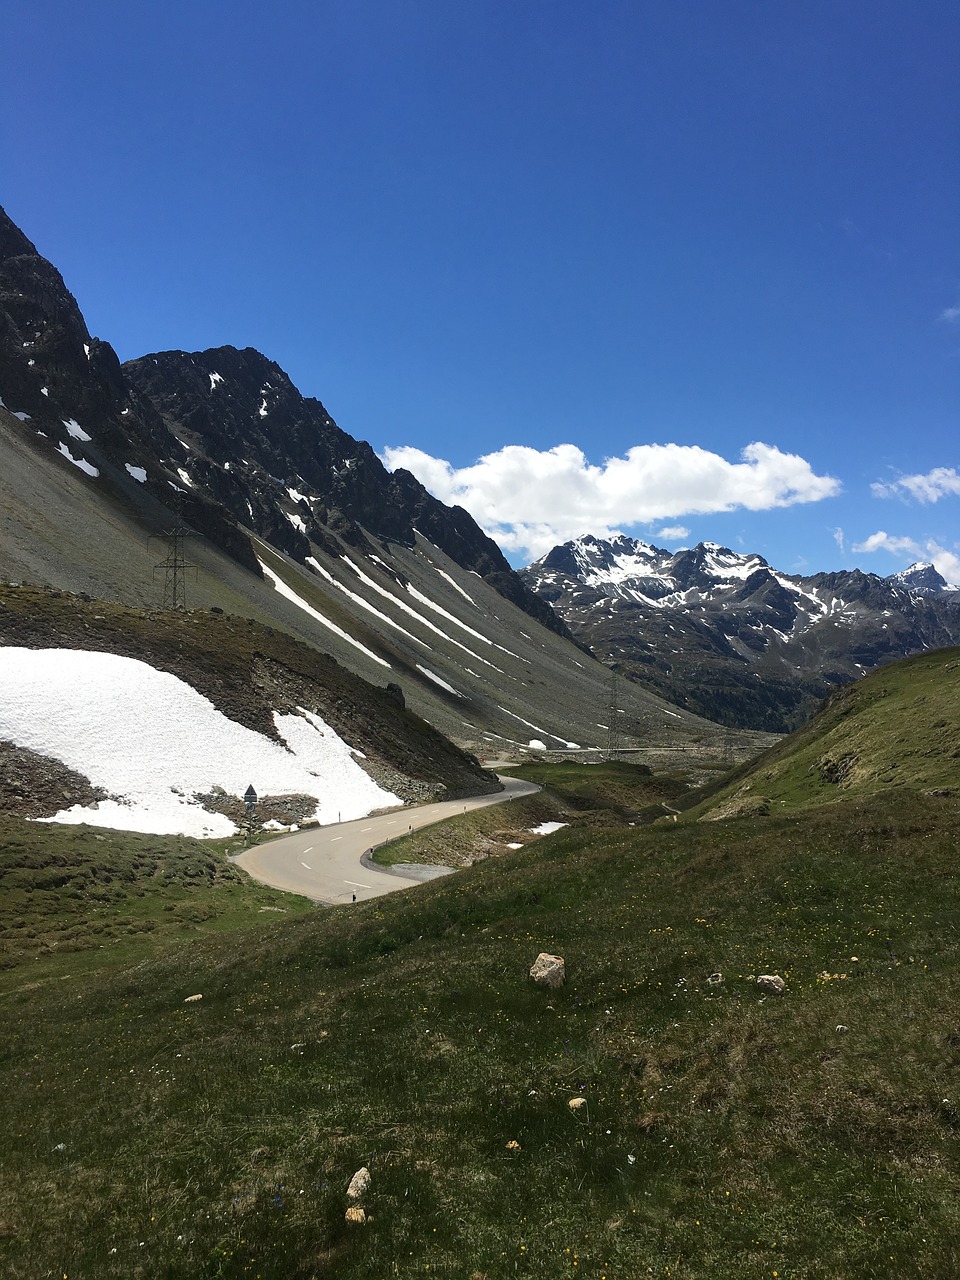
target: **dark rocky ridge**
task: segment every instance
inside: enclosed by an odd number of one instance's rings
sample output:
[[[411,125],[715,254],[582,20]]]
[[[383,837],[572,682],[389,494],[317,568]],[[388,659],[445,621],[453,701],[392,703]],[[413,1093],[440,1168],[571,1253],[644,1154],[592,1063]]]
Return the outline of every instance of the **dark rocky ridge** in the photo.
[[[339,554],[333,534],[359,549],[374,550],[366,534],[411,546],[416,528],[458,564],[488,580],[501,594],[546,626],[566,636],[565,624],[514,573],[498,548],[463,509],[440,504],[409,472],[388,473],[368,444],[354,440],[337,426],[319,401],[302,397],[283,370],[256,350],[225,347],[199,353],[165,352],[121,364],[109,344],[93,337],[59,272],[0,209],[0,398],[36,440],[62,446],[100,471],[100,479],[137,507],[158,528],[171,525],[173,497],[184,522],[252,571],[260,573],[246,528],[300,562],[310,553],[308,537],[330,554]],[[310,502],[296,504],[285,491],[298,485],[310,494]],[[130,476],[126,464],[145,467],[148,479],[142,485]],[[83,442],[64,425],[73,419],[91,439]],[[288,518],[299,514],[304,531]]]
[[[175,351],[152,354],[126,363],[122,370],[130,385],[157,409],[171,433],[190,447],[183,465],[193,481],[215,497],[241,522],[298,561],[310,554],[308,539],[322,546],[331,544],[326,529],[358,548],[373,550],[366,535],[412,547],[416,529],[459,564],[481,575],[506,597],[543,624],[564,634],[563,622],[515,575],[499,548],[461,507],[442,505],[407,471],[388,472],[369,444],[357,441],[340,429],[317,399],[303,397],[280,367],[252,348],[241,350],[227,346],[196,353]],[[286,511],[304,522],[299,531]],[[290,498],[289,489],[305,497]]]
[[[61,446],[98,469],[104,484],[140,508],[145,519],[158,528],[170,525],[170,482],[176,479],[178,443],[172,440],[160,415],[128,382],[112,346],[90,335],[78,306],[57,271],[0,209],[0,398],[15,416],[28,415],[22,426],[36,441]],[[180,495],[182,519],[245,566],[259,573],[248,539],[232,519],[200,491]],[[152,462],[151,479],[142,487],[127,472],[125,463],[146,458]],[[71,433],[65,422],[74,420],[91,439],[84,442]]]

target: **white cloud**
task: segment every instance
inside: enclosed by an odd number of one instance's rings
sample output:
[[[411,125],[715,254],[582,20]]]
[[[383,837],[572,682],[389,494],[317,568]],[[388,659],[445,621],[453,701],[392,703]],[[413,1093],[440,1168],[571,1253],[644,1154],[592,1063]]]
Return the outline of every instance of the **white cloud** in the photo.
[[[840,526],[833,530],[833,538],[839,550],[843,553],[845,550],[845,536],[844,531]]]
[[[932,562],[938,571],[950,585],[960,587],[960,555],[955,554],[941,547],[930,539],[926,545]]]
[[[671,542],[686,540],[690,537],[690,529],[681,525],[663,527],[654,535],[656,538]]]
[[[955,468],[937,467],[924,474],[905,475],[890,483],[877,482],[871,485],[871,491],[874,496],[882,498],[893,497],[911,497],[922,503],[935,503],[940,497],[960,495],[960,475]]]
[[[805,459],[757,441],[743,448],[740,461],[733,462],[697,446],[649,444],[632,447],[624,457],[609,458],[600,466],[590,463],[578,447],[564,443],[545,451],[513,444],[480,458],[471,466],[459,468],[410,446],[385,448],[382,458],[389,469],[408,468],[440,501],[465,507],[487,533],[507,549],[538,557],[558,543],[588,532],[606,538],[618,528],[688,515],[724,512],[739,508],[756,511],[821,500],[839,493],[841,484],[833,477],[816,475]]]
[[[940,319],[949,323],[960,320],[960,305],[945,308],[940,314]]]
[[[912,561],[926,560],[932,563],[949,585],[960,585],[960,556],[944,547],[931,537],[921,542],[909,537],[891,535],[882,530],[876,532],[860,543],[855,544],[851,550],[860,553],[870,553],[878,551],[886,551],[900,559]]]
[[[896,556],[910,556],[918,559],[922,554],[922,549],[919,543],[908,537],[902,537],[891,535],[882,530],[874,533],[862,542],[854,544],[852,550],[856,553],[872,553],[882,549]]]

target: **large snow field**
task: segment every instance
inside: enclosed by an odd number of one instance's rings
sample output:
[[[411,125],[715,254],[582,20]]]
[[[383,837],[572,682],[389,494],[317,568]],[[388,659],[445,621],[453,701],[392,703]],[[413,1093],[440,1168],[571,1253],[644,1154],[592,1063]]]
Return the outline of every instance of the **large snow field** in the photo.
[[[141,661],[110,654],[77,650],[0,647],[0,739],[61,761],[118,799],[62,810],[50,821],[90,824],[125,830],[204,837],[232,835],[237,828],[227,817],[204,810],[193,797],[219,787],[239,797],[251,783],[259,794],[305,793],[317,799],[316,817],[322,822],[356,819],[376,809],[402,803],[396,796],[378,786],[357,763],[352,749],[314,713],[274,714],[274,722],[286,747],[227,718],[190,685]]]

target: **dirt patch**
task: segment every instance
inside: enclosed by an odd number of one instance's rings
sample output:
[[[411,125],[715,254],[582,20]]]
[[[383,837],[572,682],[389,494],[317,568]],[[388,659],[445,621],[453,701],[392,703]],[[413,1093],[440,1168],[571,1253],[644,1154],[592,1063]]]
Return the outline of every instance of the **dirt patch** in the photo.
[[[108,793],[101,788],[94,787],[87,778],[71,769],[59,761],[3,740],[0,744],[0,810],[12,816],[30,819],[49,817],[73,805],[87,806],[108,798]]]

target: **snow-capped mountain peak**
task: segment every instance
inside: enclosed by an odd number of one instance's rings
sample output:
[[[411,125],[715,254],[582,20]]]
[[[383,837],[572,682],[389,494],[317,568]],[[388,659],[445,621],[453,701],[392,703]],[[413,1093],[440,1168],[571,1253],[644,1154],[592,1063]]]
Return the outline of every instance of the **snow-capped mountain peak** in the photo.
[[[934,595],[946,591],[960,590],[960,586],[948,584],[933,564],[928,562],[916,562],[903,571],[888,576],[887,580],[903,586],[911,591],[926,595]]]
[[[791,575],[773,569],[761,555],[739,553],[712,541],[672,553],[624,537],[608,540],[588,536],[560,545],[521,573],[527,583],[560,613],[574,634],[601,659],[675,702],[727,723],[773,730],[794,728],[834,686],[856,678],[885,661],[960,640],[960,604],[934,566],[919,564],[888,579],[856,570],[810,576]]]

